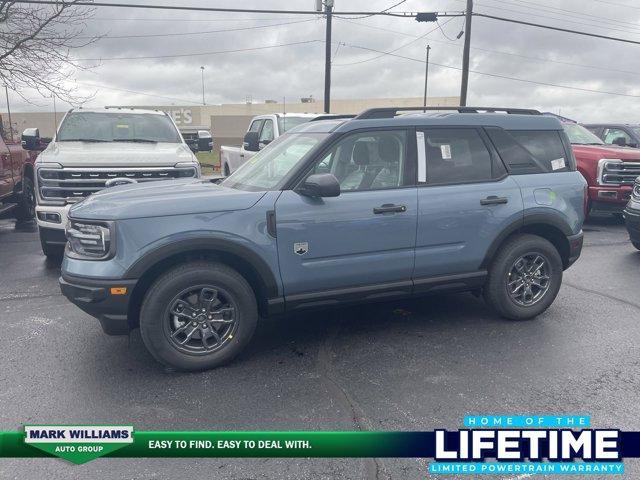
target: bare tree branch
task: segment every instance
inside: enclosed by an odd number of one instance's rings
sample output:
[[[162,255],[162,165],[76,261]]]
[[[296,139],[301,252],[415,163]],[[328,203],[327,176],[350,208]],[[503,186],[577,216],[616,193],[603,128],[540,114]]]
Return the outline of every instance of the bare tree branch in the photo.
[[[0,81],[14,91],[27,102],[31,102],[23,93],[25,89],[35,90],[44,97],[54,96],[73,105],[79,105],[92,98],[79,95],[76,88],[68,82],[78,70],[85,70],[89,68],[76,62],[71,55],[71,51],[93,43],[101,38],[100,36],[89,37],[81,36],[86,27],[86,22],[94,14],[94,9],[76,5],[79,0],[62,0],[54,5],[42,5],[32,4],[24,6],[13,1],[0,0]]]

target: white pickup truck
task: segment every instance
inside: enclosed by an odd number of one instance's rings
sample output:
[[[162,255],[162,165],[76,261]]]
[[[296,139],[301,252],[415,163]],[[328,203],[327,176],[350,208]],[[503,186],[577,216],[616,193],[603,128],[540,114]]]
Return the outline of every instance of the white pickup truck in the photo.
[[[301,124],[325,115],[301,113],[271,114],[257,116],[253,118],[241,146],[220,146],[220,159],[221,171],[226,177],[232,173],[256,153],[284,133],[294,127]]]
[[[109,107],[99,109],[72,109],[65,115],[54,138],[45,150],[41,152],[35,163],[36,197],[36,215],[43,253],[48,257],[58,257],[62,254],[66,243],[65,230],[68,209],[71,205],[104,188],[121,184],[195,177],[201,177],[199,161],[188,147],[171,117],[163,111]]]

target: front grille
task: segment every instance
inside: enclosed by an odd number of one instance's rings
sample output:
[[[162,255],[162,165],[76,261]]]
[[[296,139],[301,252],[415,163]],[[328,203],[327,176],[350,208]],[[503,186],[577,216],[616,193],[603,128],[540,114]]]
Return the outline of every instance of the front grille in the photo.
[[[640,162],[605,161],[602,166],[600,177],[600,183],[604,185],[634,185],[635,179],[640,176]]]
[[[105,188],[105,182],[111,179],[120,178],[133,179],[137,182],[143,182],[195,177],[197,173],[196,169],[192,167],[177,168],[169,167],[127,168],[75,168],[49,169],[45,167],[38,170],[38,180],[39,192],[42,199],[59,202],[76,202],[96,192]]]

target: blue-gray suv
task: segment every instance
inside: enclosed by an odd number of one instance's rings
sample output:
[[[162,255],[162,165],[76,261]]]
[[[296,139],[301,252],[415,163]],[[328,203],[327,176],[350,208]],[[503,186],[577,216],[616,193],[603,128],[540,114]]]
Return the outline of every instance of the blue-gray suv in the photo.
[[[229,361],[249,343],[259,318],[355,302],[376,301],[450,291],[480,292],[499,315],[512,320],[530,319],[545,311],[557,296],[564,271],[581,255],[587,184],[576,168],[571,147],[559,121],[533,110],[458,107],[432,112],[422,108],[370,109],[351,119],[342,118],[307,122],[279,138],[222,182],[190,179],[114,187],[90,196],[70,209],[66,234],[68,239],[60,282],[63,294],[83,310],[99,319],[106,334],[121,334],[139,326],[145,345],[159,362],[183,370],[209,369]]]

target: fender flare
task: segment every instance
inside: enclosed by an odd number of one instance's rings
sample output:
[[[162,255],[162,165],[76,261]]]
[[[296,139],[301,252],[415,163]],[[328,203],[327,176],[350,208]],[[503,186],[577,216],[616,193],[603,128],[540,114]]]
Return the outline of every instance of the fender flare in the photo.
[[[557,229],[567,237],[574,234],[568,222],[557,213],[547,212],[543,213],[537,212],[526,213],[525,211],[523,218],[515,221],[508,225],[494,240],[491,244],[480,266],[481,269],[486,269],[491,262],[501,244],[511,235],[521,230],[528,225],[546,225],[551,226]]]
[[[260,257],[254,250],[233,240],[210,236],[201,236],[197,238],[184,238],[154,248],[135,261],[126,271],[123,277],[125,279],[138,279],[154,266],[166,259],[175,255],[192,251],[209,251],[219,253],[227,253],[239,258],[249,264],[255,271],[264,285],[267,298],[276,298],[279,294],[278,284],[276,280],[276,276],[265,260]]]

